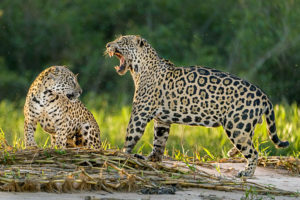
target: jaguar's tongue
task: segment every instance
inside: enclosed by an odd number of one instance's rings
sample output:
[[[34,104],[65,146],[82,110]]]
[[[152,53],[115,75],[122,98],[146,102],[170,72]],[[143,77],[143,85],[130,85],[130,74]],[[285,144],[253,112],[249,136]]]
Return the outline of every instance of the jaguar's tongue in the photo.
[[[113,67],[115,68],[117,72],[123,72],[121,71],[125,70],[125,65],[120,65],[122,66],[117,66]]]
[[[117,72],[121,72],[121,71],[125,70],[125,60],[123,56],[117,56],[120,60],[120,65],[118,66],[113,67],[115,68]]]

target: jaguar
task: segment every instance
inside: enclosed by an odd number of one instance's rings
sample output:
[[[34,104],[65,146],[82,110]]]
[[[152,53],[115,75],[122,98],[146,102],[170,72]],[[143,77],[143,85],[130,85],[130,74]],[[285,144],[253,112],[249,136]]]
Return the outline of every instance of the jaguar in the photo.
[[[74,75],[66,66],[53,66],[46,69],[38,75],[30,87],[27,95],[24,107],[24,124],[25,146],[27,147],[36,147],[37,145],[34,139],[35,130],[38,122],[44,130],[51,135],[51,145],[52,147],[56,146],[61,148],[72,147],[85,147],[98,149],[101,147],[100,130],[98,125],[92,114],[81,102],[78,98],[81,94],[82,90],[77,80],[77,75]]]
[[[254,147],[252,139],[253,137],[255,126],[262,121],[262,116],[265,115],[270,138],[277,147],[283,148],[289,145],[289,141],[281,141],[277,134],[275,122],[274,108],[270,100],[264,92],[258,87],[249,82],[229,73],[206,67],[201,66],[177,67],[171,62],[159,56],[157,52],[144,38],[134,35],[126,35],[119,37],[113,41],[106,44],[106,49],[105,53],[111,57],[116,56],[120,61],[120,65],[115,67],[118,74],[123,75],[129,70],[133,79],[135,86],[134,96],[132,106],[132,110],[127,130],[124,148],[125,152],[130,153],[143,134],[146,126],[153,118],[154,122],[154,138],[152,151],[148,157],[149,161],[161,161],[169,134],[171,124],[175,123],[195,126],[216,127],[223,126],[228,137],[234,146],[228,153],[232,156],[240,152],[247,160],[246,168],[239,172],[237,176],[251,177],[254,174],[258,158],[258,152]]]

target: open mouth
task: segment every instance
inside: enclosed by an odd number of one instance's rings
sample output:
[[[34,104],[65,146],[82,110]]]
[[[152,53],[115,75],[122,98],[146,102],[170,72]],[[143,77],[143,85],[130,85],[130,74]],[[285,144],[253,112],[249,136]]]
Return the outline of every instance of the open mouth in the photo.
[[[120,60],[120,64],[121,65],[117,66],[114,67],[116,71],[120,74],[124,74],[124,73],[126,70],[126,64],[124,56],[119,52],[117,51],[119,50],[114,50],[116,51],[109,51],[108,53],[110,57],[114,56],[114,55]]]

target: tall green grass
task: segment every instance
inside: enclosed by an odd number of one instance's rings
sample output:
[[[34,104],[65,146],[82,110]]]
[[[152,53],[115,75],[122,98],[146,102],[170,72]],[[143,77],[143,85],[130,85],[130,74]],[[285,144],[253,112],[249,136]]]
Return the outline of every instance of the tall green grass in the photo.
[[[222,128],[210,128],[179,125],[174,124],[171,127],[170,135],[167,144],[166,151],[169,155],[173,155],[179,152],[190,155],[196,152],[201,156],[208,154],[208,150],[213,156],[224,157],[226,153],[232,146],[225,133]],[[114,99],[114,104],[108,96],[98,96],[90,94],[86,96],[83,100],[96,119],[100,127],[102,141],[108,141],[112,147],[122,148],[123,147],[127,124],[129,120],[131,107],[124,98]],[[283,140],[289,140],[290,146],[285,149],[276,149],[273,144],[268,138],[266,123],[258,124],[255,131],[254,139],[256,147],[265,155],[289,155],[296,156],[300,154],[300,108],[295,104],[289,105],[281,104],[275,106],[276,123],[279,137]],[[24,136],[23,129],[24,118],[23,113],[23,101],[16,103],[5,101],[0,101],[0,127],[5,134],[6,139],[10,145],[22,142]],[[144,135],[136,146],[135,151],[146,154],[150,152],[152,148],[153,132],[153,121],[147,125]],[[38,145],[42,146],[46,143],[50,143],[49,135],[38,126],[35,136]]]

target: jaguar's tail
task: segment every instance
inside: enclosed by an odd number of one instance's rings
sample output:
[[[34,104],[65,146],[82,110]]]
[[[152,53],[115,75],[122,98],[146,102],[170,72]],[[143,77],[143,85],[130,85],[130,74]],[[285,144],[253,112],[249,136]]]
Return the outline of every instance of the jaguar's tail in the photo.
[[[285,148],[289,146],[289,142],[287,141],[281,141],[278,137],[276,129],[275,120],[275,116],[273,106],[269,99],[268,101],[267,99],[267,104],[265,112],[266,122],[267,120],[267,125],[269,136],[272,141],[276,146],[278,148]]]

